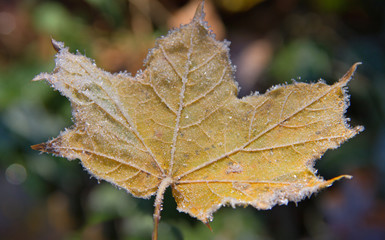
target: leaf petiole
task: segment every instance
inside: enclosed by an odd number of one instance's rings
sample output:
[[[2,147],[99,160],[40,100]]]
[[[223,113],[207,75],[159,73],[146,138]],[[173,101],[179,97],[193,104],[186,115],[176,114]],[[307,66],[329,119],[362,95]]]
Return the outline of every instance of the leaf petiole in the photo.
[[[154,204],[154,208],[155,207],[153,216],[154,222],[154,227],[152,235],[152,240],[157,240],[158,238],[158,227],[160,219],[161,218],[160,213],[162,209],[163,199],[165,191],[169,185],[170,186],[173,182],[173,179],[170,177],[165,177],[160,184],[157,192],[156,197]]]

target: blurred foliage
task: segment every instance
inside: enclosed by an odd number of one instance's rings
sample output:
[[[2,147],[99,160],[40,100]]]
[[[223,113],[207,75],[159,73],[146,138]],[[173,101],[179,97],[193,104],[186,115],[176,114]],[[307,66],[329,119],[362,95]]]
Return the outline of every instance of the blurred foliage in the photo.
[[[234,12],[239,12],[248,10],[252,7],[264,0],[240,0],[236,1],[232,0],[216,0],[217,5],[220,7],[221,7],[227,11]]]
[[[207,16],[217,36],[224,36],[231,41],[231,57],[234,64],[239,65],[236,75],[241,86],[240,97],[256,90],[263,92],[270,86],[292,81],[315,81],[320,77],[329,83],[336,81],[354,62],[363,61],[350,85],[351,105],[347,113],[353,125],[364,125],[366,130],[337,150],[328,152],[317,164],[320,174],[328,178],[347,173],[354,176],[353,180],[340,182],[317,196],[299,203],[276,207],[269,211],[258,211],[252,208],[223,208],[215,214],[211,233],[206,226],[184,214],[178,213],[170,191],[167,191],[160,229],[160,239],[383,239],[385,235],[385,111],[385,0],[319,0],[207,1],[207,5],[214,4],[207,11]],[[184,7],[190,2],[175,0],[72,0],[68,1],[30,0],[7,0],[0,3],[0,239],[150,239],[152,227],[153,200],[136,199],[104,182],[100,184],[83,171],[80,164],[32,151],[29,146],[56,136],[62,129],[71,125],[71,110],[68,101],[42,82],[34,83],[30,80],[41,71],[52,71],[54,51],[50,43],[50,37],[63,42],[72,49],[93,58],[100,67],[113,72],[126,70],[135,74],[141,67],[148,50],[153,47],[155,38],[166,34],[171,22],[182,22],[181,16],[190,19],[194,13]]]

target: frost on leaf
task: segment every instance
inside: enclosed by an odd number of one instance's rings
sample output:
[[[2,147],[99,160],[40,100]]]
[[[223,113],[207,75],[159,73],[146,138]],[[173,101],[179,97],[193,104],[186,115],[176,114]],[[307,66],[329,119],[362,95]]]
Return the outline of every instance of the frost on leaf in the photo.
[[[357,63],[333,86],[320,82],[311,84],[299,83],[274,87],[262,95],[254,95],[237,99],[237,85],[233,78],[234,69],[229,60],[228,43],[216,41],[206,26],[202,7],[199,7],[191,23],[172,31],[166,36],[157,40],[156,45],[150,52],[145,62],[144,70],[133,77],[125,73],[111,74],[100,69],[89,59],[79,54],[73,54],[61,43],[53,41],[58,51],[56,58],[56,66],[53,72],[40,74],[34,80],[45,79],[72,102],[74,125],[60,133],[58,137],[45,143],[34,145],[34,149],[71,159],[80,159],[84,167],[97,178],[103,179],[125,189],[136,197],[148,198],[157,193],[156,205],[160,206],[165,188],[171,187],[179,211],[185,212],[206,223],[212,219],[212,214],[223,205],[251,205],[258,209],[269,209],[277,204],[285,204],[289,201],[298,201],[331,184],[345,175],[326,181],[315,174],[314,164],[316,159],[320,158],[327,149],[333,149],[362,130],[362,127],[350,128],[344,115],[348,102],[345,87],[356,69]]]

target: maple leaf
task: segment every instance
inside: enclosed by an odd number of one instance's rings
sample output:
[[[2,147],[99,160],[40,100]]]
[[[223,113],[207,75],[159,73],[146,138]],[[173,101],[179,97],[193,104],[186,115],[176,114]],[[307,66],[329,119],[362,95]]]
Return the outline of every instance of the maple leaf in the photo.
[[[125,189],[136,197],[148,198],[156,193],[154,219],[155,224],[153,238],[157,239],[157,231],[163,197],[166,188],[171,187],[179,211],[187,213],[205,223],[210,222],[213,213],[223,205],[251,205],[258,209],[269,209],[277,204],[285,204],[289,201],[297,202],[341,178],[351,176],[343,175],[326,181],[316,175],[315,162],[327,149],[336,148],[343,142],[361,131],[362,127],[350,128],[344,116],[348,103],[345,87],[355,71],[357,63],[337,82],[331,86],[321,82],[311,84],[299,83],[273,87],[263,95],[256,94],[240,99],[236,97],[238,89],[233,77],[234,69],[229,60],[228,42],[215,41],[204,21],[203,3],[198,8],[191,23],[169,32],[167,36],[157,40],[155,48],[151,50],[145,62],[145,69],[134,77],[125,73],[111,74],[100,69],[89,59],[79,54],[71,54],[64,44],[53,40],[54,47],[58,50],[55,69],[52,74],[44,73],[37,76],[33,80],[45,79],[71,101],[75,125],[64,131],[56,138],[48,142],[32,146],[33,149],[72,159],[80,159],[84,167],[97,178],[105,180]]]

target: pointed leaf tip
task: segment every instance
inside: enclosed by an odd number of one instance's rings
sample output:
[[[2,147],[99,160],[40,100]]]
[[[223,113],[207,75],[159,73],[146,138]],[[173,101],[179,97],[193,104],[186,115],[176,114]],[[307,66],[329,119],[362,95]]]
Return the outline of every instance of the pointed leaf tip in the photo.
[[[31,146],[32,149],[35,150],[43,152],[50,153],[58,155],[60,155],[60,152],[54,147],[52,142],[45,142],[47,143],[42,143],[34,145]]]
[[[52,45],[56,52],[60,52],[60,50],[64,48],[64,43],[62,42],[56,41],[56,40],[52,38],[51,41]]]
[[[209,223],[205,223],[205,224],[209,229],[212,233],[213,231],[213,230],[210,224]]]
[[[43,143],[39,144],[36,144],[31,146],[31,149],[39,151],[44,151],[45,149],[45,144]]]
[[[50,75],[46,73],[42,73],[38,75],[33,78],[32,81],[38,81],[46,79],[49,79]]]
[[[199,4],[194,15],[193,21],[201,21],[203,20],[205,16],[204,9],[204,0],[202,0]]]
[[[340,80],[340,82],[344,82],[343,83],[350,81],[354,74],[358,66],[362,64],[361,62],[358,62],[354,64],[353,65],[345,74]]]
[[[352,179],[353,177],[350,175],[340,175],[340,176],[333,178],[323,183],[324,188],[325,187],[329,187],[336,181],[340,180],[344,178],[348,179]]]

